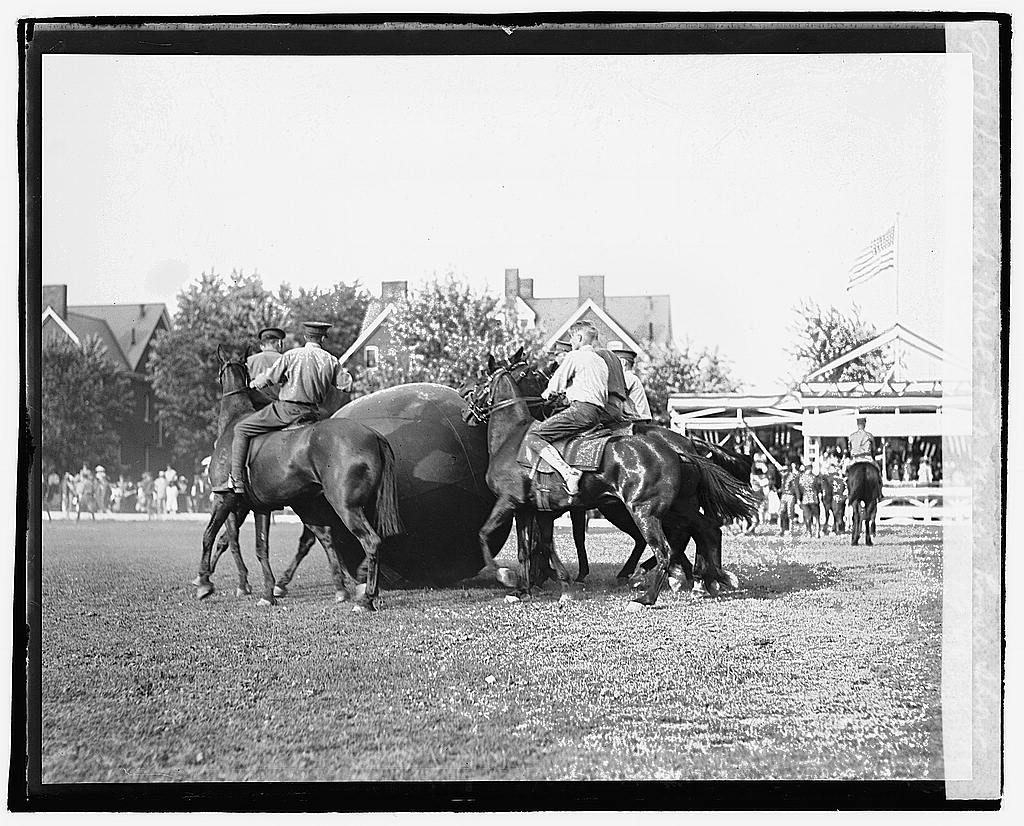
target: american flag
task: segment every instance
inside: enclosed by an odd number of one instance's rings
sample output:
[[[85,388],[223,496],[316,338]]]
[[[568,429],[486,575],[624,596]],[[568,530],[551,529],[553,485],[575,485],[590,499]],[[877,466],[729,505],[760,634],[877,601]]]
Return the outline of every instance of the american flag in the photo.
[[[891,268],[895,269],[895,223],[864,248],[857,257],[850,269],[847,290],[866,282],[884,270]]]

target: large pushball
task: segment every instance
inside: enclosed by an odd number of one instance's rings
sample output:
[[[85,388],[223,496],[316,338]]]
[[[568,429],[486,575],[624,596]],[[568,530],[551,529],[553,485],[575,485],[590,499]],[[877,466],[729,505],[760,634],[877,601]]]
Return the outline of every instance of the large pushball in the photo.
[[[400,513],[405,533],[384,540],[380,553],[382,584],[386,587],[409,587],[421,585],[445,585],[476,575],[484,565],[477,535],[496,501],[485,480],[488,463],[486,426],[471,427],[463,421],[464,400],[452,388],[426,383],[416,383],[389,388],[357,399],[336,412],[333,417],[354,419],[376,430],[388,440],[395,454]]]

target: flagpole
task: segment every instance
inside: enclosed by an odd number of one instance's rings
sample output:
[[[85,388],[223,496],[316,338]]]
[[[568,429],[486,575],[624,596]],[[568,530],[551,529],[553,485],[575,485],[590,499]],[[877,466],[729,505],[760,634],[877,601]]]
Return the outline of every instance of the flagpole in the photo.
[[[899,238],[900,234],[899,215],[899,211],[896,212],[894,235],[895,283],[895,321],[898,326],[900,322],[899,283],[900,260],[899,257]],[[895,363],[894,378],[898,381],[902,381],[902,347],[898,338],[894,346]]]

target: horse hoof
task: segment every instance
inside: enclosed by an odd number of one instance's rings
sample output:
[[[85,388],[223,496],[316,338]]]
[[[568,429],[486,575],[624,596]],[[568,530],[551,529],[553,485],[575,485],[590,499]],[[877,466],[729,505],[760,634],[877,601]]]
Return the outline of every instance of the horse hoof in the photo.
[[[514,572],[508,568],[502,567],[497,569],[496,577],[499,582],[507,587],[514,587],[517,583],[517,578]]]
[[[513,594],[509,594],[504,597],[504,601],[510,604],[515,603],[519,603],[522,599],[518,596]]]
[[[627,581],[631,588],[636,589],[640,589],[644,587],[645,576],[641,574],[633,574]]]
[[[725,580],[723,584],[733,590],[738,590],[739,586],[739,581],[737,576],[729,570],[723,570]]]
[[[355,587],[355,592],[357,599],[361,600],[365,599],[366,589],[366,583],[360,583]]]
[[[273,593],[275,597],[283,597],[287,595],[287,587],[282,585],[275,585],[273,589]]]
[[[367,613],[377,611],[372,601],[359,601],[354,604],[352,608],[353,613]]]
[[[266,597],[262,597],[257,601],[257,606],[262,607],[268,607],[272,606],[276,604],[276,600],[272,599],[267,599]]]
[[[197,575],[191,583],[194,586],[199,586],[203,583],[202,579],[200,575]]]
[[[237,598],[245,597],[252,593],[251,588],[245,588],[237,587],[235,593]]]
[[[674,593],[679,593],[685,590],[690,590],[693,586],[692,582],[684,577],[676,577],[670,576],[668,582],[671,589]]]
[[[630,600],[626,606],[626,610],[630,612],[638,612],[646,610],[648,606],[641,602],[634,600]]]
[[[720,586],[718,582],[714,580],[709,582],[707,587],[709,595],[713,596],[717,596],[720,591]]]
[[[215,589],[214,585],[208,582],[200,585],[197,589],[197,599],[202,600],[214,593]]]
[[[562,593],[559,598],[559,602],[572,602],[576,600],[576,597],[572,593],[567,591]]]
[[[335,603],[341,603],[349,601],[349,594],[345,591],[335,591]]]

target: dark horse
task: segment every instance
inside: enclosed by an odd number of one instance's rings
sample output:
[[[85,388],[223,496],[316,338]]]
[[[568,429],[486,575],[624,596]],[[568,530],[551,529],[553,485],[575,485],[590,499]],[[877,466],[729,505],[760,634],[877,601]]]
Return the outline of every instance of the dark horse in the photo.
[[[878,467],[872,462],[854,462],[847,468],[848,500],[852,507],[851,545],[858,546],[860,535],[862,518],[864,526],[865,544],[869,546],[873,545],[872,535],[875,531],[875,519],[878,501],[882,498],[882,481]]]
[[[735,589],[738,585],[737,577],[721,568],[722,524],[701,515],[690,523],[678,521],[667,524],[671,546],[681,552],[678,560],[688,580],[695,579],[684,550],[691,537],[701,545],[697,559],[697,591],[715,593],[721,584]],[[700,439],[688,437],[663,426],[636,423],[634,433],[661,439],[680,456],[702,456],[726,471],[745,486],[749,486],[752,459]],[[615,578],[626,581],[634,572],[647,543],[622,501],[613,500],[600,504],[597,509],[606,519],[634,540],[634,547]],[[517,387],[528,400],[538,398],[547,384],[548,376],[535,366],[525,366],[521,347],[506,363],[517,378]],[[590,569],[585,542],[587,521],[585,508],[572,508],[570,512],[573,539],[578,559],[577,581],[583,581]],[[720,569],[725,579],[718,580],[706,577],[703,563],[706,556],[712,556],[718,564],[710,567],[711,574]],[[543,418],[544,407],[527,401],[535,418]],[[650,556],[641,568],[648,573],[657,563],[657,556]],[[489,356],[488,375],[493,374],[499,365]],[[674,589],[683,583],[673,575],[669,577]]]
[[[531,543],[527,535],[531,522],[522,517],[535,516],[537,546],[547,552],[559,578],[564,598],[569,598],[569,575],[554,551],[553,518],[573,507],[594,507],[614,501],[621,502],[657,558],[658,564],[645,592],[631,602],[634,607],[654,605],[675,557],[662,523],[664,519],[700,524],[701,510],[713,520],[742,516],[751,505],[743,497],[744,488],[721,469],[701,457],[682,457],[660,439],[637,436],[614,437],[607,443],[599,470],[583,474],[578,496],[570,500],[566,493],[551,492],[549,509],[537,510],[531,500],[530,470],[517,462],[519,448],[533,419],[527,401],[517,386],[520,371],[502,367],[480,384],[470,398],[470,412],[477,421],[488,423],[489,465],[486,479],[498,500],[479,534],[486,568],[506,584],[517,584],[521,594],[529,591]],[[501,536],[515,516],[517,521],[518,553],[521,572],[518,581],[512,571],[497,568],[491,549],[495,537]],[[720,570],[708,570],[712,579],[726,579]],[[704,561],[707,568],[717,566],[714,558]]]
[[[197,583],[200,600],[214,591],[209,579],[211,551],[219,529],[233,513],[233,530],[229,524],[229,540],[233,554],[237,546],[237,528],[250,508],[254,512],[256,532],[256,550],[264,575],[264,593],[259,604],[275,604],[275,582],[270,565],[268,540],[271,510],[288,505],[325,546],[340,595],[356,591],[355,611],[373,610],[378,590],[378,552],[382,538],[401,533],[393,455],[389,442],[373,430],[350,419],[329,419],[312,425],[270,433],[254,439],[250,449],[250,482],[245,497],[231,492],[219,494],[203,538],[203,550]],[[209,471],[211,483],[216,489],[226,482],[230,460],[230,434],[235,423],[254,409],[246,364],[224,356],[218,378],[222,389],[217,438]],[[361,545],[366,559],[366,586],[361,593],[347,567],[332,550],[332,529],[339,521]]]

